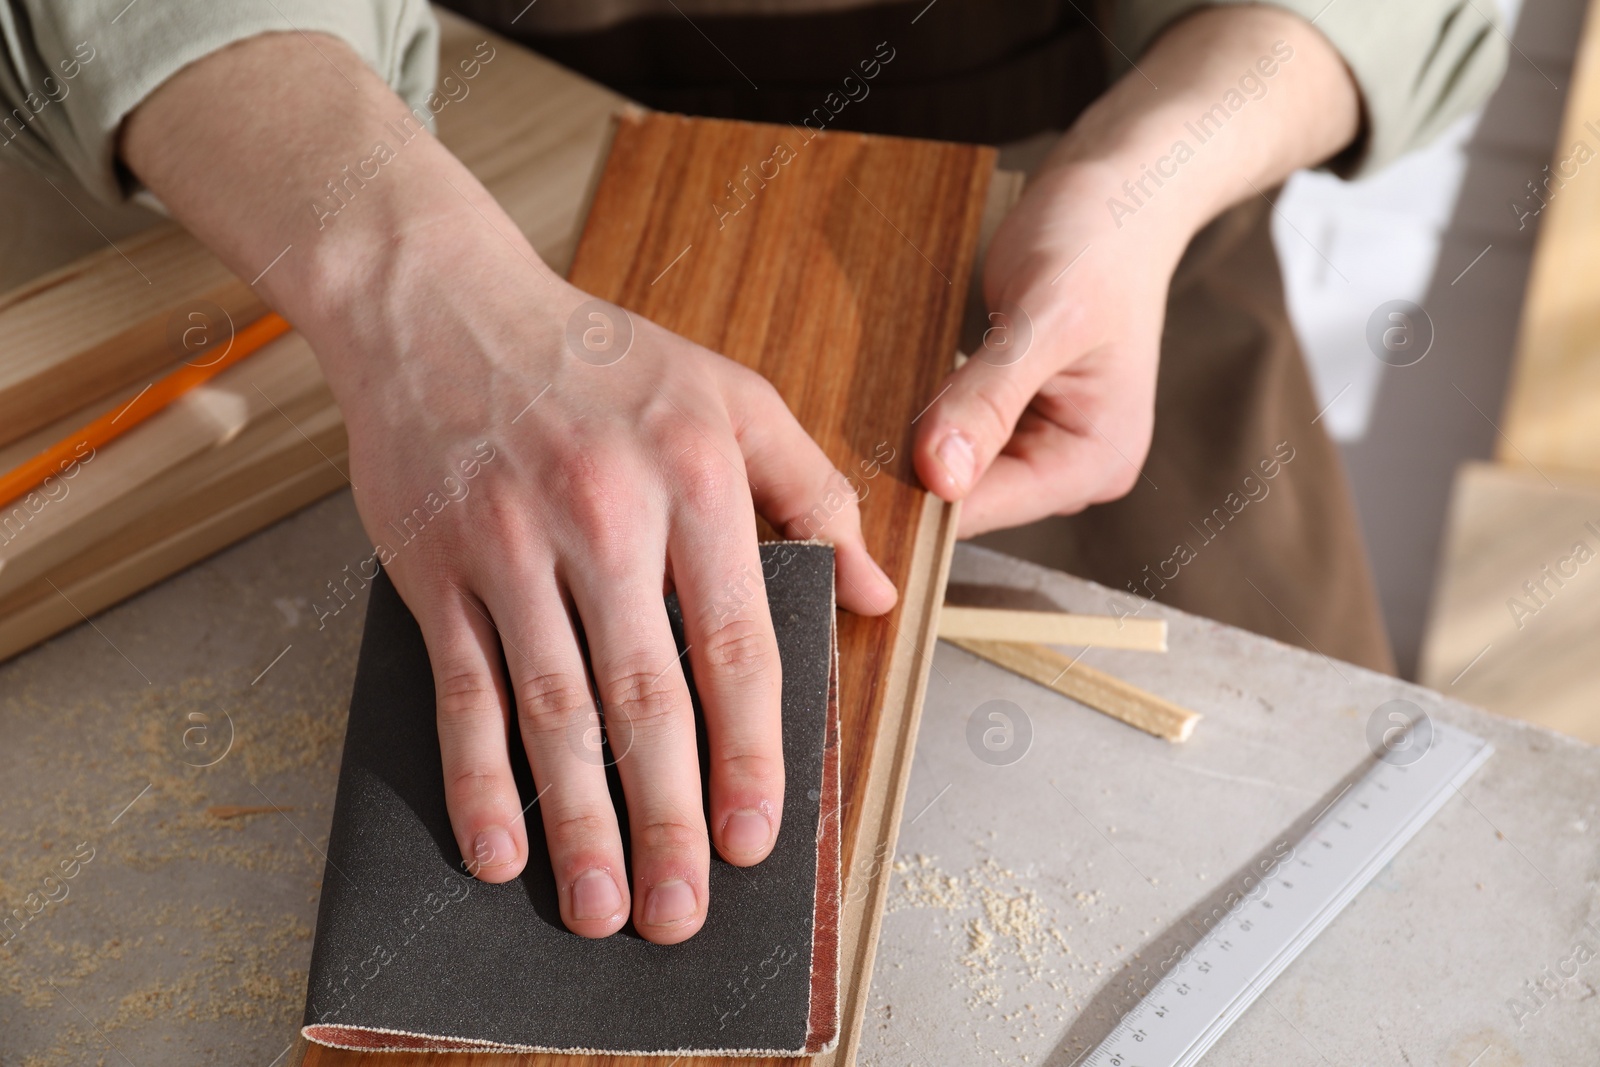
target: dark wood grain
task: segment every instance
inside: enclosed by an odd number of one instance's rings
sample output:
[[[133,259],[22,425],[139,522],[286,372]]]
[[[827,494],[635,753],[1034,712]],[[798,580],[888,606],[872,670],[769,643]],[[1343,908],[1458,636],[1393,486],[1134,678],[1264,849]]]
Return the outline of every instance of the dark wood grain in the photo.
[[[770,380],[838,469],[864,491],[861,508],[866,543],[902,592],[902,603],[885,619],[841,615],[839,627],[844,869],[847,901],[844,941],[844,1040],[831,1062],[853,1061],[854,1040],[914,729],[931,618],[942,598],[942,567],[954,534],[950,508],[931,501],[917,482],[910,459],[915,420],[951,369],[994,155],[988,148],[635,112],[622,117],[569,275],[574,284],[757,370]],[[468,1067],[650,1067],[796,1063],[795,1058],[674,1060],[670,1057],[354,1053],[312,1046],[303,1063],[320,1067]]]

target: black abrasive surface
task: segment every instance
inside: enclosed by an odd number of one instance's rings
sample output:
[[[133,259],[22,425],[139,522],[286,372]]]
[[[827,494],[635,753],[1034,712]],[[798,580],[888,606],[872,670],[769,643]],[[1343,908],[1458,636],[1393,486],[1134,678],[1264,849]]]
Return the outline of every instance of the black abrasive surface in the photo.
[[[833,552],[827,545],[762,545],[768,597],[783,665],[783,744],[787,780],[781,833],[771,857],[755,868],[735,869],[712,854],[709,916],[701,932],[682,945],[658,946],[638,938],[631,925],[609,939],[577,938],[562,926],[537,805],[526,813],[531,859],[522,877],[500,886],[481,883],[465,874],[445,808],[432,678],[421,632],[385,574],[373,584],[349,718],[310,971],[305,1024],[397,1032],[543,1049],[654,1052],[701,1050],[799,1051],[807,1036],[820,789],[833,635]],[[537,796],[519,740],[513,736],[513,764],[524,805]],[[684,639],[676,600],[666,605],[681,651]],[[619,815],[626,818],[614,766],[609,772]]]

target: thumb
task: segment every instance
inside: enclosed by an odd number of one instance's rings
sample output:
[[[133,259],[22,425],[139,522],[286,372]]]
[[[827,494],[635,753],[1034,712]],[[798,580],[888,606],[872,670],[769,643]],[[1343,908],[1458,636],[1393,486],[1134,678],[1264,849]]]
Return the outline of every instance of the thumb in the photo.
[[[952,501],[963,498],[971,491],[1010,439],[1017,422],[1052,371],[1040,354],[1032,352],[1035,338],[1031,318],[1017,305],[1006,310],[990,312],[982,344],[947,380],[940,393],[920,419],[914,451],[914,464],[924,484],[943,500]]]

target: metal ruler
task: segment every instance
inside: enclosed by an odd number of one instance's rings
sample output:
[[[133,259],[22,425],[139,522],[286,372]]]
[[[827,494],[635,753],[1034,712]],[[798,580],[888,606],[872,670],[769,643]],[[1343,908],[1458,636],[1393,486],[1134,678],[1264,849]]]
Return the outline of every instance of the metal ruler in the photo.
[[[1198,1062],[1230,1025],[1408,842],[1494,751],[1487,741],[1451,727],[1430,723],[1431,739],[1420,755],[1415,747],[1389,752],[1319,815],[1309,832],[1265,874],[1257,889],[1246,895],[1125,1015],[1107,1038],[1081,1062],[1086,1067],[1187,1067]]]

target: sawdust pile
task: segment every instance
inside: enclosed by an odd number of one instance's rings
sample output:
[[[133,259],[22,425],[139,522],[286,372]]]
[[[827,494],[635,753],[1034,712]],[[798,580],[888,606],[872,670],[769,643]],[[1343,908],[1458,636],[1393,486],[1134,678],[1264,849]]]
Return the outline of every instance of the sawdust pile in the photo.
[[[899,859],[894,865],[895,879],[886,910],[893,912],[910,908],[937,909],[958,918],[964,938],[960,959],[967,974],[971,1008],[999,1007],[1008,994],[1008,983],[1019,988],[1041,985],[1062,996],[1072,993],[1063,973],[1072,950],[1065,936],[1072,926],[1063,926],[1056,913],[1019,875],[990,858],[957,876],[942,871],[931,857],[920,854],[911,859]]]
[[[911,1018],[922,1009],[880,1000],[872,1007],[872,1018],[893,1044],[892,1031],[926,1031],[918,1041],[905,1041],[905,1052],[924,1044],[931,1033],[940,1041],[970,1039],[971,1051],[964,1062],[1030,1063],[1054,1050],[1069,1026],[1086,1011],[1092,1011],[1110,973],[1127,950],[1114,932],[1129,921],[1123,906],[1094,884],[1079,886],[1056,875],[1014,870],[989,857],[956,874],[940,867],[936,857],[918,854],[896,859],[886,907],[888,913],[915,911],[926,915],[924,964],[935,967],[952,956],[960,962],[964,1014],[937,1007],[938,1016],[922,1020]],[[1093,878],[1093,861],[1082,864],[1081,878]],[[989,841],[972,842],[979,856],[989,851]],[[1149,929],[1138,930],[1140,938],[1149,937]]]

